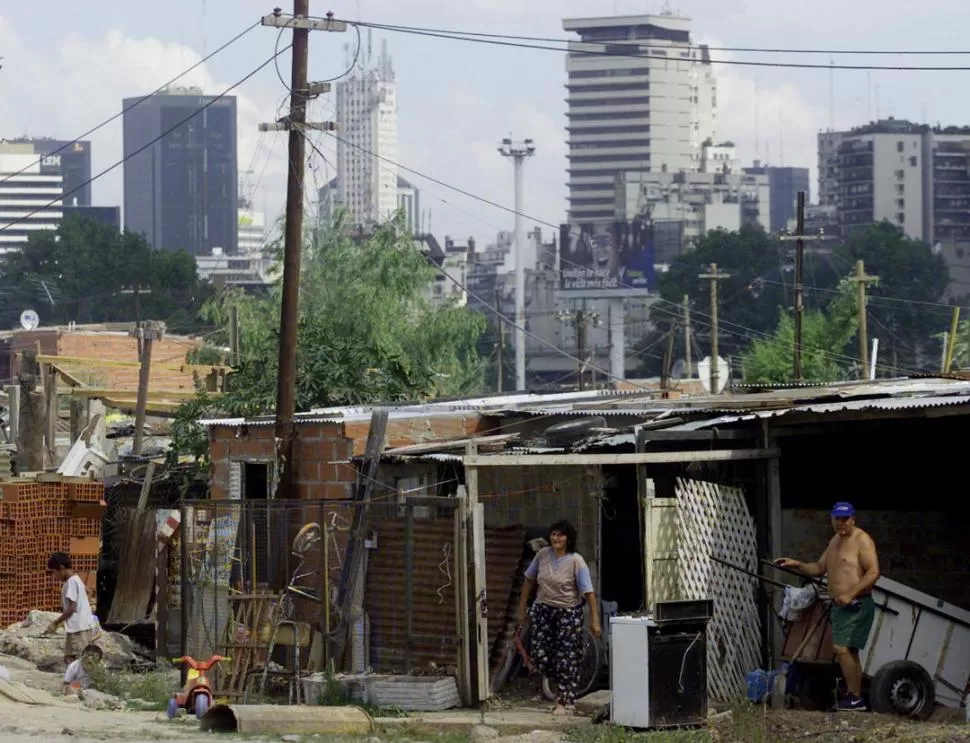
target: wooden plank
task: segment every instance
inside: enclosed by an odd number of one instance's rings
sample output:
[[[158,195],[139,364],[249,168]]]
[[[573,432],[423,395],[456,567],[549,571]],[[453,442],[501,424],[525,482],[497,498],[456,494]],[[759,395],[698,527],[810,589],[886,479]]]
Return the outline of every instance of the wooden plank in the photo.
[[[105,368],[112,367],[140,367],[140,361],[127,361],[98,358],[78,357],[38,354],[37,358],[38,362],[54,363]],[[197,371],[202,374],[207,374],[213,371],[232,371],[232,367],[219,365],[197,365],[185,363],[181,364],[167,364],[153,365],[153,368],[173,371],[192,372]]]
[[[137,504],[136,512],[140,512],[144,510],[147,504],[147,500],[150,492],[156,465],[155,461],[149,461]]]
[[[754,439],[758,436],[753,431],[744,429],[702,429],[698,430],[643,430],[645,440],[661,441],[724,440]]]
[[[465,449],[470,443],[479,446],[484,446],[514,441],[520,438],[520,433],[487,436],[457,439],[449,441],[443,441],[409,445],[390,449],[384,451],[384,456],[402,456],[436,452],[451,449]]]
[[[107,396],[124,399],[129,397],[133,399],[137,398],[137,389],[89,388],[82,389],[75,389],[71,392],[75,397],[96,398]],[[149,391],[149,399],[173,400],[186,399],[192,399],[198,396],[198,390],[172,390],[168,391],[162,390]],[[223,393],[209,392],[209,397],[217,397]],[[153,368],[157,368],[154,364]]]
[[[781,454],[780,449],[736,449],[669,452],[624,453],[614,454],[547,454],[525,455],[466,455],[463,460],[464,467],[507,466],[570,466],[681,463],[730,461],[778,458]]]
[[[468,501],[464,485],[459,485],[456,495],[458,506],[455,512],[455,570],[456,602],[456,629],[460,644],[458,678],[460,695],[465,706],[471,706],[474,695],[472,690],[471,667],[471,649],[469,639],[469,628],[470,608],[468,578]]]

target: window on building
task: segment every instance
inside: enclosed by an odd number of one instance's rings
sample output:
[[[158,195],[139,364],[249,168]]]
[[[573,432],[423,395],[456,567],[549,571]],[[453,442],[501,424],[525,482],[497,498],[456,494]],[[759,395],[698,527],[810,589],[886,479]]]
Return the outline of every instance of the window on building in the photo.
[[[958,247],[955,251],[957,258],[962,259],[964,258],[964,248],[960,247]]]
[[[897,200],[897,208],[901,209],[905,208],[905,200],[902,198],[898,199]]]
[[[904,177],[904,171],[902,170],[896,170],[895,173],[897,179],[903,179]]]
[[[899,141],[898,143],[897,141],[897,151],[899,152],[903,152],[904,150],[904,143],[903,141]]]
[[[905,221],[905,214],[902,212],[898,212],[896,215],[896,219],[899,224],[903,224]]]
[[[917,165],[917,157],[912,155],[909,159],[909,163],[911,167],[916,167]]]

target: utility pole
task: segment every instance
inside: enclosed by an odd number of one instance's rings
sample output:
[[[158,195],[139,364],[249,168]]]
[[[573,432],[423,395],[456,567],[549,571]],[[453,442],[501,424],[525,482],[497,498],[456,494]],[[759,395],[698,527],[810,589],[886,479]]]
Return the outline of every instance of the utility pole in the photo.
[[[685,294],[683,299],[684,321],[685,358],[686,366],[686,377],[693,380],[693,375],[690,316],[689,297]]]
[[[164,334],[165,327],[164,323],[151,321],[143,321],[135,329],[133,333],[141,342],[140,364],[135,417],[135,428],[132,449],[132,453],[135,457],[141,454],[143,439],[143,430],[145,421],[150,378],[153,342],[162,338]]]
[[[230,353],[229,366],[237,366],[240,360],[239,345],[240,341],[239,334],[239,330],[238,307],[234,304],[229,307],[229,339]]]
[[[803,378],[802,353],[802,335],[803,329],[804,303],[804,238],[805,202],[805,191],[799,191],[797,197],[797,212],[795,270],[794,290],[795,294],[794,319],[794,348],[793,371],[794,381],[799,384]]]
[[[331,89],[328,83],[308,84],[308,43],[310,30],[346,31],[346,23],[331,20],[333,15],[328,13],[326,20],[309,19],[309,0],[294,0],[293,17],[285,17],[278,9],[262,19],[262,25],[277,28],[291,28],[293,33],[290,93],[290,110],[288,116],[272,124],[261,124],[261,130],[286,130],[289,134],[288,148],[289,164],[287,186],[283,269],[275,436],[277,443],[277,470],[279,474],[279,489],[276,495],[283,498],[294,497],[292,458],[294,431],[297,342],[299,311],[299,287],[303,230],[304,173],[306,144],[305,133],[306,129],[332,129],[332,124],[307,124],[306,117],[308,100]]]
[[[867,324],[866,299],[866,288],[867,284],[878,282],[878,277],[865,274],[864,261],[857,259],[854,274],[850,279],[857,284],[857,307],[859,327],[859,344],[860,378],[864,380],[869,369]]]
[[[707,273],[701,274],[697,278],[707,279],[710,283],[711,342],[710,381],[710,392],[714,395],[718,394],[719,359],[718,336],[719,332],[718,309],[718,281],[730,278],[730,274],[718,272],[717,263],[711,263]]]
[[[505,342],[505,320],[501,310],[501,294],[500,290],[496,290],[495,295],[495,310],[497,322],[497,330],[498,334],[497,347],[497,392],[502,392],[504,384],[504,364]]]
[[[828,239],[824,234],[805,236],[805,191],[799,191],[797,197],[796,232],[794,236],[784,236],[782,240],[795,240],[794,312],[793,378],[793,382],[800,383],[803,379],[803,331],[804,309],[804,257],[806,240],[823,240]]]
[[[515,143],[509,138],[503,139],[498,151],[504,157],[511,158],[514,166],[515,253],[515,327],[516,391],[526,390],[525,315],[525,281],[524,277],[525,241],[525,229],[523,219],[523,168],[525,159],[536,154],[532,139],[526,139],[519,143]]]
[[[585,364],[586,342],[586,328],[585,307],[576,311],[575,318],[575,324],[577,340],[578,382],[578,387],[579,391],[585,391]]]

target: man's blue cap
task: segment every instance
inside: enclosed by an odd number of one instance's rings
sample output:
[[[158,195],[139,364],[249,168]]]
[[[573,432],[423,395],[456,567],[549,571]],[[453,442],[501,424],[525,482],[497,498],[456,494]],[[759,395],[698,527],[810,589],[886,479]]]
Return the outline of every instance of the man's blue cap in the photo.
[[[831,511],[831,516],[839,518],[847,518],[855,516],[855,510],[852,504],[847,502],[837,502],[833,507]]]

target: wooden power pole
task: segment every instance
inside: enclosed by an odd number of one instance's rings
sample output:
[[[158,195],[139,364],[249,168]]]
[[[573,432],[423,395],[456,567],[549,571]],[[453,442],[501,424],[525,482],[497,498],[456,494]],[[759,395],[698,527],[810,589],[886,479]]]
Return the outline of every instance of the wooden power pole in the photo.
[[[869,359],[866,304],[866,288],[868,284],[878,282],[878,277],[865,274],[864,261],[857,259],[854,274],[850,279],[857,284],[857,306],[859,329],[858,335],[859,341],[860,379],[867,379],[869,375]]]
[[[683,299],[683,312],[685,351],[686,375],[686,379],[693,379],[692,360],[692,346],[690,320],[690,313],[689,298],[686,294]]]
[[[311,124],[306,121],[308,100],[331,89],[329,83],[308,84],[308,43],[310,30],[346,31],[346,23],[331,20],[330,14],[326,20],[309,19],[309,0],[295,0],[293,17],[286,17],[278,10],[262,19],[262,26],[292,29],[292,54],[289,115],[276,123],[259,125],[262,131],[284,130],[289,132],[288,148],[289,164],[286,201],[281,311],[275,435],[277,446],[278,497],[295,498],[292,461],[295,418],[297,335],[299,316],[299,287],[303,233],[304,172],[306,147],[306,129],[333,130],[333,124]]]
[[[502,392],[504,384],[504,365],[505,343],[505,319],[501,309],[501,292],[496,289],[495,296],[495,310],[498,336],[497,341],[497,392]]]
[[[140,341],[141,350],[139,376],[135,416],[135,428],[132,449],[132,455],[140,456],[142,448],[150,379],[153,342],[162,338],[165,328],[164,322],[143,321],[136,328],[134,332]]]
[[[711,263],[707,273],[701,274],[697,277],[710,281],[711,344],[710,381],[710,394],[718,394],[719,358],[718,336],[719,332],[718,309],[718,281],[730,278],[730,274],[719,272],[718,268],[716,263]]]

